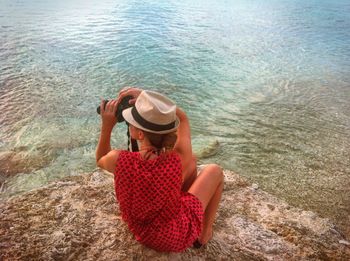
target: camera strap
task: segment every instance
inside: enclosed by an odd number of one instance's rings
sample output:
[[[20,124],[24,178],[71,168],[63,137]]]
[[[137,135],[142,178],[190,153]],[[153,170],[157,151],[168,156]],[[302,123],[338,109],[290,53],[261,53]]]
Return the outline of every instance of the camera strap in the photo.
[[[136,140],[132,138],[131,138],[129,130],[129,128],[127,128],[128,144],[128,151],[135,152],[139,151],[138,145]]]

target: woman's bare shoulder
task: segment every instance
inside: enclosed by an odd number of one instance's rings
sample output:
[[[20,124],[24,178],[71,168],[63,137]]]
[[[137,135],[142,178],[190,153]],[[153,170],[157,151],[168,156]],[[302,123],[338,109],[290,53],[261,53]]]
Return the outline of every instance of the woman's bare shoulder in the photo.
[[[117,162],[117,161],[119,157],[122,152],[122,150],[112,150],[109,152],[98,161],[98,166],[103,169],[113,173],[115,169]]]

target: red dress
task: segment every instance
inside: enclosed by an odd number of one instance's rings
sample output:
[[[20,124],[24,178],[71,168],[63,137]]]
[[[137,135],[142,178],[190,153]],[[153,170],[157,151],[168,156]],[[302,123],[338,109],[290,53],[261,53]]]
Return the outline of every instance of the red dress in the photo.
[[[173,252],[180,252],[191,246],[200,234],[203,216],[203,208],[201,202],[193,195],[189,193],[181,191],[182,180],[181,175],[181,162],[179,156],[174,152],[163,154],[154,159],[146,160],[142,158],[139,152],[121,151],[117,161],[114,180],[117,199],[119,202],[122,217],[126,222],[138,241],[145,245],[158,251]]]

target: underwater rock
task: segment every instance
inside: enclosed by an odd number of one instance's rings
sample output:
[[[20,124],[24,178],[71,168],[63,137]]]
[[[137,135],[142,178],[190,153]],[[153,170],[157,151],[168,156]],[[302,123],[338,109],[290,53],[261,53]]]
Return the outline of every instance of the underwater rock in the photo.
[[[225,171],[225,187],[214,229],[214,238],[202,249],[188,249],[182,253],[160,253],[143,246],[136,241],[121,218],[118,206],[115,199],[112,175],[100,172],[66,178],[41,188],[3,200],[0,204],[0,260],[350,260],[349,240],[327,219],[322,218],[311,212],[295,208],[260,189],[253,189],[249,183],[233,172]]]
[[[31,155],[25,151],[6,151],[4,152],[0,152],[0,178],[4,180],[8,177],[15,175],[19,173],[28,173],[34,170],[39,169],[46,165],[51,160],[46,156],[39,153],[32,153]]]
[[[211,157],[216,155],[218,152],[220,148],[220,144],[218,140],[213,140],[215,141],[208,142],[205,147],[201,148],[196,154],[199,159],[203,159]]]
[[[5,152],[0,152],[0,173],[3,177],[4,176],[10,175],[8,174],[11,169],[11,165],[10,163],[12,158],[14,157],[15,153],[10,151],[3,151]]]

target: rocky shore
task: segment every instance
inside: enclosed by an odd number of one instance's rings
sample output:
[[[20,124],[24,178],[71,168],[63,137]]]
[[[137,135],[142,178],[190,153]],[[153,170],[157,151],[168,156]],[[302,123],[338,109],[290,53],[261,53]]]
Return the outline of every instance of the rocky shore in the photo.
[[[200,249],[189,249],[182,253],[160,253],[140,245],[133,237],[121,219],[118,207],[115,201],[112,176],[99,170],[94,173],[67,178],[38,189],[5,200],[0,203],[0,260],[157,260],[350,260],[350,242],[329,220],[320,217],[314,213],[291,207],[283,201],[259,189],[257,185],[252,185],[233,172],[225,171],[225,187],[221,205],[215,226],[214,236],[208,245]]]

